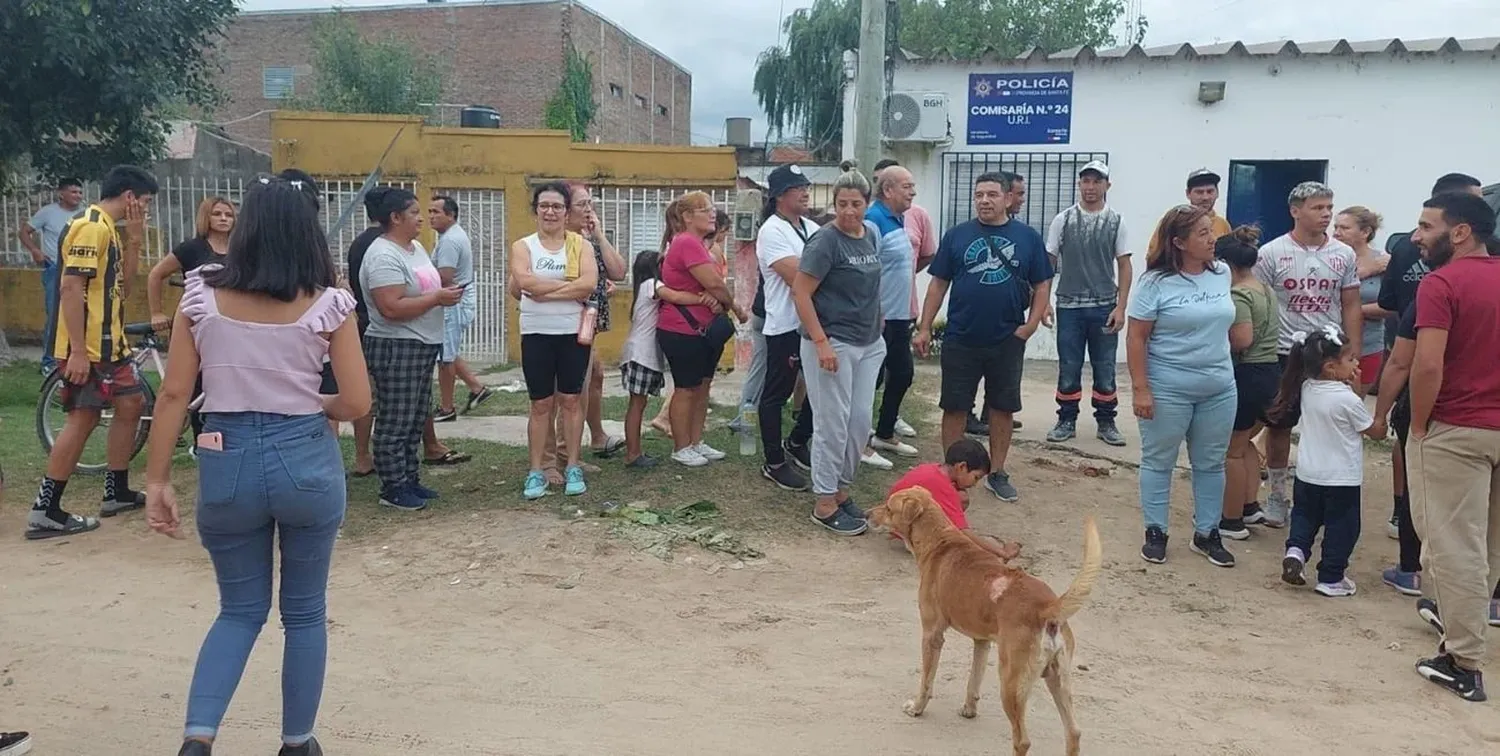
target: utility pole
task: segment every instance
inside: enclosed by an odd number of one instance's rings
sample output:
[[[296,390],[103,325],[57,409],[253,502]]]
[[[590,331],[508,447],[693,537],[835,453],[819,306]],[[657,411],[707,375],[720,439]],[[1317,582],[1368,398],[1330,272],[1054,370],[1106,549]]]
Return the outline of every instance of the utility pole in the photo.
[[[884,91],[884,74],[886,51],[886,28],[887,0],[862,0],[862,5],[858,65],[856,80],[854,157],[859,162],[859,169],[868,176],[882,155],[881,132]]]

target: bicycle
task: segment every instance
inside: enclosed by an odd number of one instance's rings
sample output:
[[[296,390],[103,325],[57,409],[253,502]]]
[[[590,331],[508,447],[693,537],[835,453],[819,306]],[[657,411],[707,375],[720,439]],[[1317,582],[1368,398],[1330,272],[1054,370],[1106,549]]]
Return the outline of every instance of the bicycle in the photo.
[[[124,331],[126,335],[138,337],[127,359],[138,383],[142,388],[144,402],[131,453],[132,460],[144,447],[148,438],[156,398],[154,386],[147,380],[146,368],[150,367],[158,377],[165,375],[165,366],[161,355],[166,345],[150,323],[126,324]],[[36,430],[44,452],[50,454],[66,416],[60,395],[65,382],[60,365],[50,373],[43,383],[36,414]],[[114,415],[112,408],[101,411],[100,423],[86,444],[83,455],[75,469],[78,473],[97,474],[106,469],[105,451],[109,427]]]

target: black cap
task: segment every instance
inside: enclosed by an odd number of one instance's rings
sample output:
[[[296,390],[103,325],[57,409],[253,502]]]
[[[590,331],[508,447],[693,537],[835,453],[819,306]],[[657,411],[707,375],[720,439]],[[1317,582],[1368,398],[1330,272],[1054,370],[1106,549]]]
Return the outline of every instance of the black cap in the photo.
[[[1221,183],[1221,177],[1213,171],[1205,167],[1190,172],[1187,178],[1186,187],[1189,191],[1200,186],[1214,185],[1216,186]]]
[[[770,198],[776,198],[793,188],[812,185],[800,167],[794,164],[778,166],[768,175],[768,193]]]

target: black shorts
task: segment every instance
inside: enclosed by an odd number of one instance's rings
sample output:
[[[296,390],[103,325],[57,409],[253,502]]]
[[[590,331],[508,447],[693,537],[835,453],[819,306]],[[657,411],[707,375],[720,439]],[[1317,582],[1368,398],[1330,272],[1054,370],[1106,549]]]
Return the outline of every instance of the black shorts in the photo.
[[[333,372],[332,363],[324,363],[319,391],[320,395],[335,395],[339,393],[339,388]]]
[[[980,380],[984,381],[986,391],[985,404],[990,410],[1013,413],[1021,411],[1021,382],[1024,365],[1026,341],[1012,335],[997,346],[973,347],[946,341],[942,346],[940,362],[941,374],[940,408],[946,412],[968,412],[973,408]]]
[[[579,344],[575,334],[521,334],[521,345],[523,374],[530,399],[535,401],[552,397],[556,393],[571,395],[581,394],[587,374],[591,347]]]
[[[1264,416],[1277,395],[1281,376],[1281,368],[1275,363],[1235,364],[1235,378],[1238,395],[1238,408],[1233,427],[1234,431],[1244,431],[1263,421]]]
[[[1290,407],[1285,417],[1276,422],[1271,422],[1269,418],[1265,419],[1268,428],[1281,430],[1290,430],[1298,424],[1301,415],[1300,402]],[[1287,368],[1288,355],[1278,355],[1277,364],[1279,369],[1278,386]]]
[[[707,337],[657,330],[658,343],[668,363],[675,387],[686,389],[695,389],[713,376],[723,352],[724,344],[719,344],[715,349]]]

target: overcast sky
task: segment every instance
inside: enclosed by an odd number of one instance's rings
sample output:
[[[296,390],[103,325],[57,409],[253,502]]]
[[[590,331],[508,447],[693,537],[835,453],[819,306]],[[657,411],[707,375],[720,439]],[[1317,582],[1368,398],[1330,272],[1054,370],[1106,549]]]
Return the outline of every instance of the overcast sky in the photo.
[[[1150,23],[1146,46],[1189,42],[1298,40],[1500,36],[1500,16],[1493,0],[1138,0]],[[755,57],[766,47],[776,44],[780,15],[812,4],[812,0],[718,0],[694,5],[691,14],[666,10],[680,5],[674,0],[583,0],[584,4],[621,25],[686,68],[693,75],[693,134],[695,143],[716,144],[722,139],[724,118],[735,116],[755,117],[754,139],[763,139],[767,130],[751,87]],[[426,0],[241,0],[244,10],[344,7],[422,3]]]

